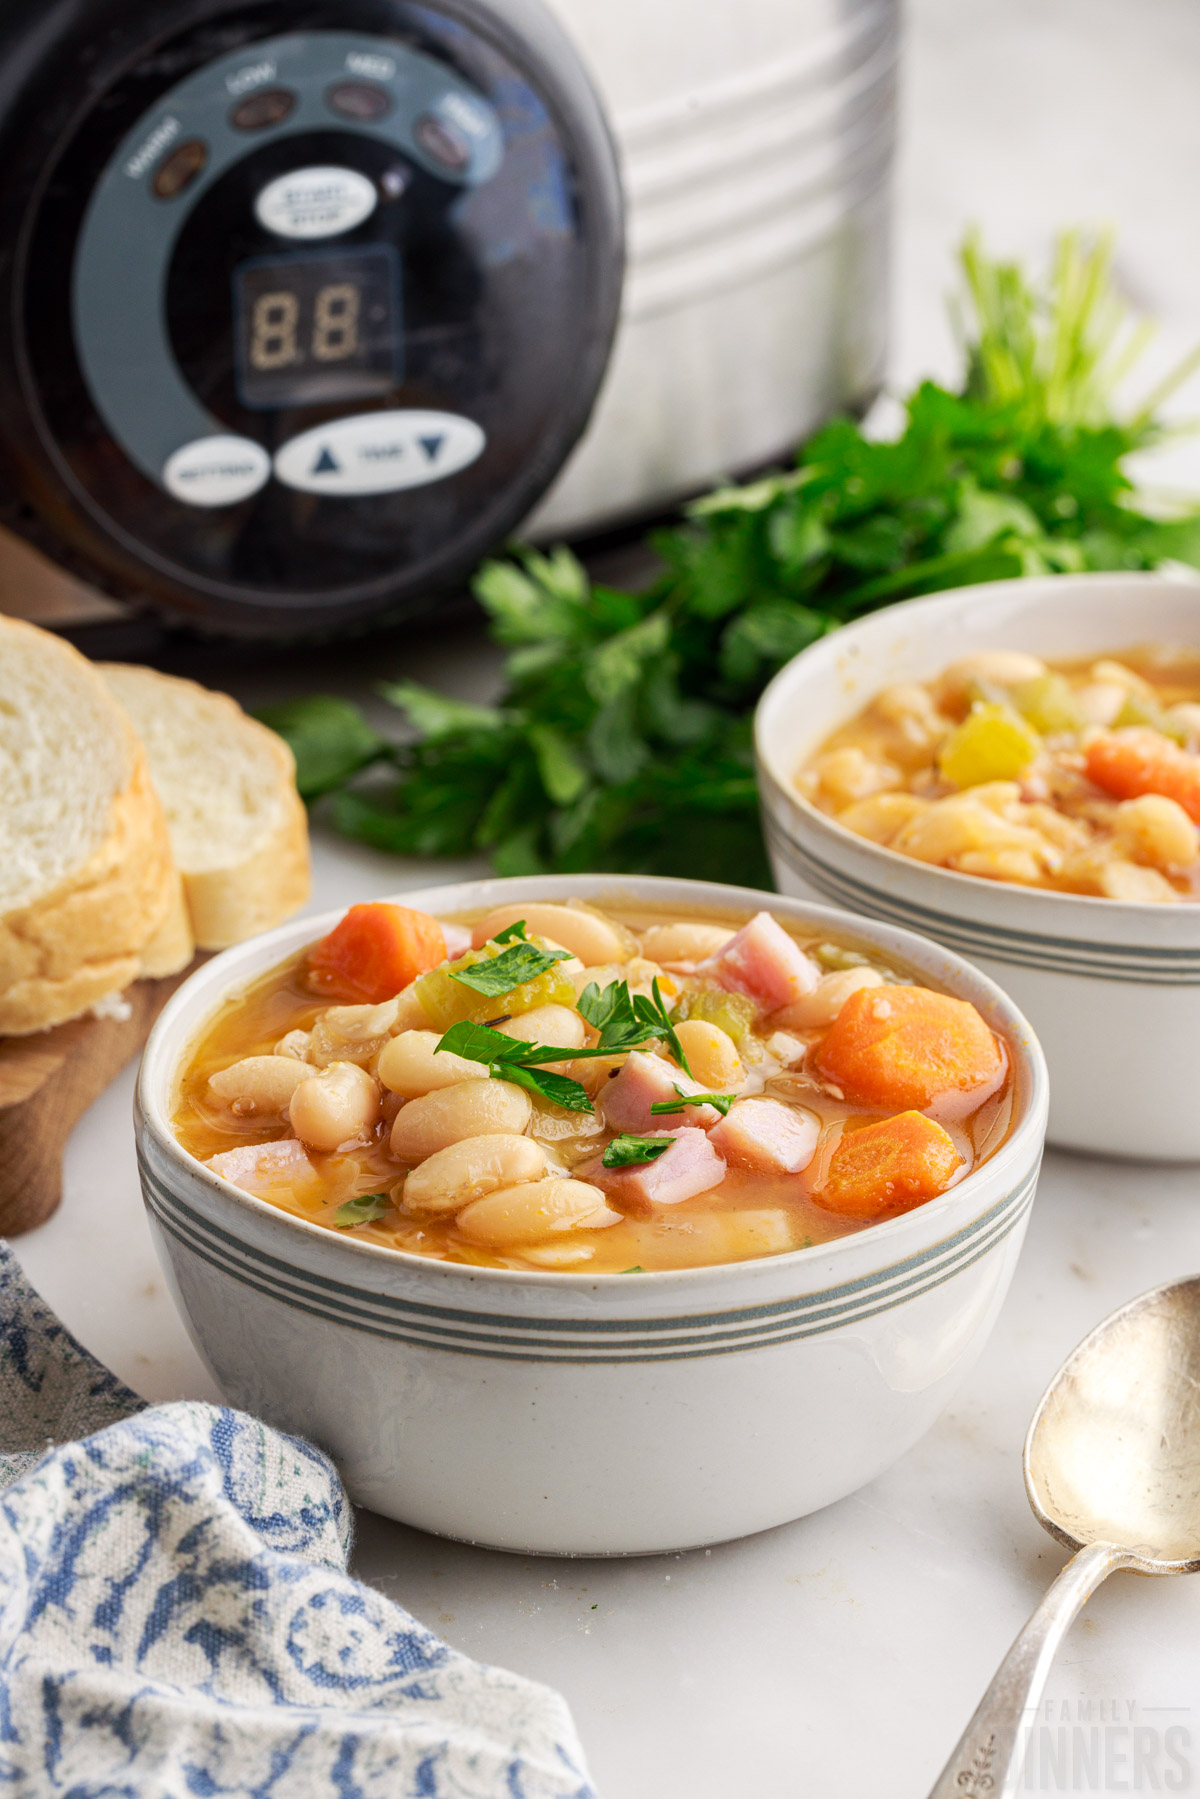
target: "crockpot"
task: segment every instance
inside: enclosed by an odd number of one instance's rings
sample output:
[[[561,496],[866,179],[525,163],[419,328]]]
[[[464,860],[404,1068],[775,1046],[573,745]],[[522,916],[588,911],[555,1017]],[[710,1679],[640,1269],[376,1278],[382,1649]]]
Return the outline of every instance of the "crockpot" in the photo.
[[[417,610],[514,531],[578,535],[659,511],[684,494],[782,455],[830,410],[867,401],[882,363],[895,0],[757,0],[751,16],[727,0],[696,9],[626,0],[260,0],[7,0],[0,33],[0,521],[103,590],[224,631],[304,634]]]

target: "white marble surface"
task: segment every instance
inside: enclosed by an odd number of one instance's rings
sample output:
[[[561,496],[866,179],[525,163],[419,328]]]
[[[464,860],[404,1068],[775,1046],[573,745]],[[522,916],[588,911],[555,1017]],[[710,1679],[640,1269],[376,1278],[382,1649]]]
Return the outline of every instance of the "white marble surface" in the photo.
[[[558,1684],[571,1701],[605,1799],[921,1799],[1021,1619],[1063,1560],[1026,1509],[1018,1461],[1029,1411],[1063,1354],[1110,1308],[1148,1286],[1200,1266],[1200,1173],[1051,1156],[1013,1292],[982,1361],[944,1421],[886,1477],[823,1515],[713,1552],[627,1563],[555,1563],[472,1551],[364,1516],[357,1551],[360,1571],[463,1649]],[[1121,274],[1132,295],[1159,310],[1169,350],[1200,336],[1200,257],[1191,218],[1200,129],[1194,90],[1200,59],[1200,6],[1185,0],[917,0],[911,5],[898,211],[897,382],[954,368],[941,310],[950,249],[972,217],[1008,252],[1037,253],[1062,221],[1110,218],[1121,232]],[[1117,1577],[1091,1604],[1057,1662],[1026,1791],[1120,1793],[1200,1787],[1200,1723],[1196,1687],[1200,1586]],[[17,1246],[30,1275],[84,1342],[148,1398],[213,1394],[167,1298],[140,1210],[129,1121],[132,1073],[95,1105],[68,1145],[66,1195],[60,1214]],[[317,908],[418,883],[424,872],[324,838],[317,843]],[[411,673],[443,677],[472,698],[488,690],[495,658],[475,639],[423,643]],[[1076,1765],[1049,1766],[1060,1739]],[[1177,466],[1200,472],[1194,449]],[[261,675],[244,696],[263,698]]]

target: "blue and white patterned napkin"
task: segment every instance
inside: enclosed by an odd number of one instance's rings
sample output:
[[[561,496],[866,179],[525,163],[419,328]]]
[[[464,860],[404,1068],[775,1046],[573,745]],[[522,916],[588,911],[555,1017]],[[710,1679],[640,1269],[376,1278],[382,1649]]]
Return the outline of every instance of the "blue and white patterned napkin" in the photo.
[[[566,1703],[549,1689],[456,1653],[394,1604],[346,1574],[352,1514],[337,1474],[325,1455],[238,1412],[195,1402],[147,1407],[78,1345],[30,1287],[8,1249],[0,1244],[0,1485],[0,1688],[0,1793],[22,1799],[62,1794],[75,1799],[582,1799],[595,1799]]]

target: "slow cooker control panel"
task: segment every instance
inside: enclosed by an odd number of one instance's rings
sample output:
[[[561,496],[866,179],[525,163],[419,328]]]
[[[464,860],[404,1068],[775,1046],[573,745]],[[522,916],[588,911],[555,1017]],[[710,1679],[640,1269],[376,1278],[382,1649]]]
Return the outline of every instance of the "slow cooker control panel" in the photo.
[[[198,63],[146,102],[146,72],[97,107],[44,194],[30,253],[25,318],[35,414],[50,450],[82,507],[167,582],[241,616],[377,610],[381,591],[398,596],[458,571],[527,512],[573,444],[598,385],[616,312],[620,214],[597,204],[596,160],[606,146],[553,105],[515,55],[457,27],[429,32],[430,9],[412,8],[425,33],[320,29],[270,34]],[[87,196],[71,217],[70,193]]]
[[[210,64],[172,90],[125,136],[100,180],[85,220],[73,280],[73,330],[87,384],[114,438],[149,479],[187,506],[225,507],[251,496],[272,477],[302,491],[342,496],[395,490],[447,478],[481,454],[486,434],[475,421],[457,414],[390,408],[342,416],[267,448],[261,432],[240,437],[204,402],[188,369],[211,350],[211,336],[229,331],[238,408],[286,413],[384,400],[400,386],[403,340],[398,246],[387,217],[421,169],[454,195],[489,180],[504,157],[500,121],[490,104],[440,63],[405,47],[353,33],[281,37]],[[215,274],[207,319],[185,298],[172,305],[169,271],[178,247],[191,265],[199,255]],[[342,162],[308,160],[315,135],[336,131],[360,140]],[[251,249],[229,267],[231,242]]]

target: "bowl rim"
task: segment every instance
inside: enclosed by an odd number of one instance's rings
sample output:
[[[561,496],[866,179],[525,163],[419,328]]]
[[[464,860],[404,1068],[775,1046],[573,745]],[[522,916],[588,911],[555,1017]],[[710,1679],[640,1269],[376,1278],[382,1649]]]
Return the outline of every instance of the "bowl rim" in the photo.
[[[1002,1023],[1007,1046],[1016,1064],[1018,1114],[1006,1138],[989,1159],[940,1196],[895,1217],[827,1241],[779,1254],[686,1268],[642,1271],[635,1291],[673,1289],[746,1276],[747,1270],[811,1265],[849,1251],[867,1239],[885,1246],[906,1236],[914,1219],[955,1227],[964,1195],[994,1178],[1006,1164],[1016,1172],[1040,1164],[1048,1110],[1049,1080],[1042,1048],[1028,1020],[1001,987],[962,956],[917,933],[830,906],[768,891],[673,877],[601,873],[594,875],[491,877],[406,889],[378,897],[385,902],[427,904],[435,914],[475,909],[471,899],[459,904],[442,896],[485,888],[499,896],[534,900],[529,887],[550,888],[541,899],[644,897],[694,888],[707,897],[694,903],[761,911],[778,902],[794,918],[825,922],[918,965],[932,953],[946,962],[945,985],[962,997],[962,987],[976,989]],[[344,1236],[280,1208],[219,1177],[180,1144],[171,1130],[164,1100],[187,1050],[239,982],[232,972],[251,962],[241,979],[261,974],[334,925],[348,908],[343,906],[292,920],[218,953],[182,982],[155,1021],[140,1059],[134,1101],[135,1133],[146,1132],[189,1180],[199,1182],[216,1205],[275,1226],[289,1227],[318,1249],[336,1249],[381,1268],[405,1269],[425,1279],[499,1287],[535,1287],[557,1292],[631,1291],[620,1272],[509,1269],[437,1260],[401,1249]],[[212,999],[180,1046],[168,1050],[167,1041],[196,989],[212,987]],[[260,960],[269,945],[277,951],[269,960]]]
[[[1119,900],[1003,882],[923,862],[853,832],[819,808],[797,788],[768,740],[776,715],[795,685],[802,689],[811,670],[819,667],[835,643],[846,644],[883,628],[886,621],[922,615],[931,618],[962,605],[965,599],[1000,593],[1023,593],[1031,602],[1047,589],[1108,590],[1143,584],[1160,591],[1195,585],[1200,602],[1200,581],[1185,584],[1148,570],[1012,578],[957,587],[900,601],[850,622],[812,643],[785,663],[764,689],[755,710],[753,732],[755,758],[761,786],[791,805],[814,831],[821,831],[834,844],[853,845],[867,863],[879,864],[879,883],[886,886],[890,871],[901,867],[915,879],[927,878],[932,886],[949,882],[950,892],[978,893],[981,886],[1001,904],[1031,902],[1047,913],[1066,905],[1094,913],[1097,921],[1119,916],[1128,921],[1161,918],[1163,909],[1159,902]],[[1200,900],[1180,899],[1184,908],[1200,908]]]

